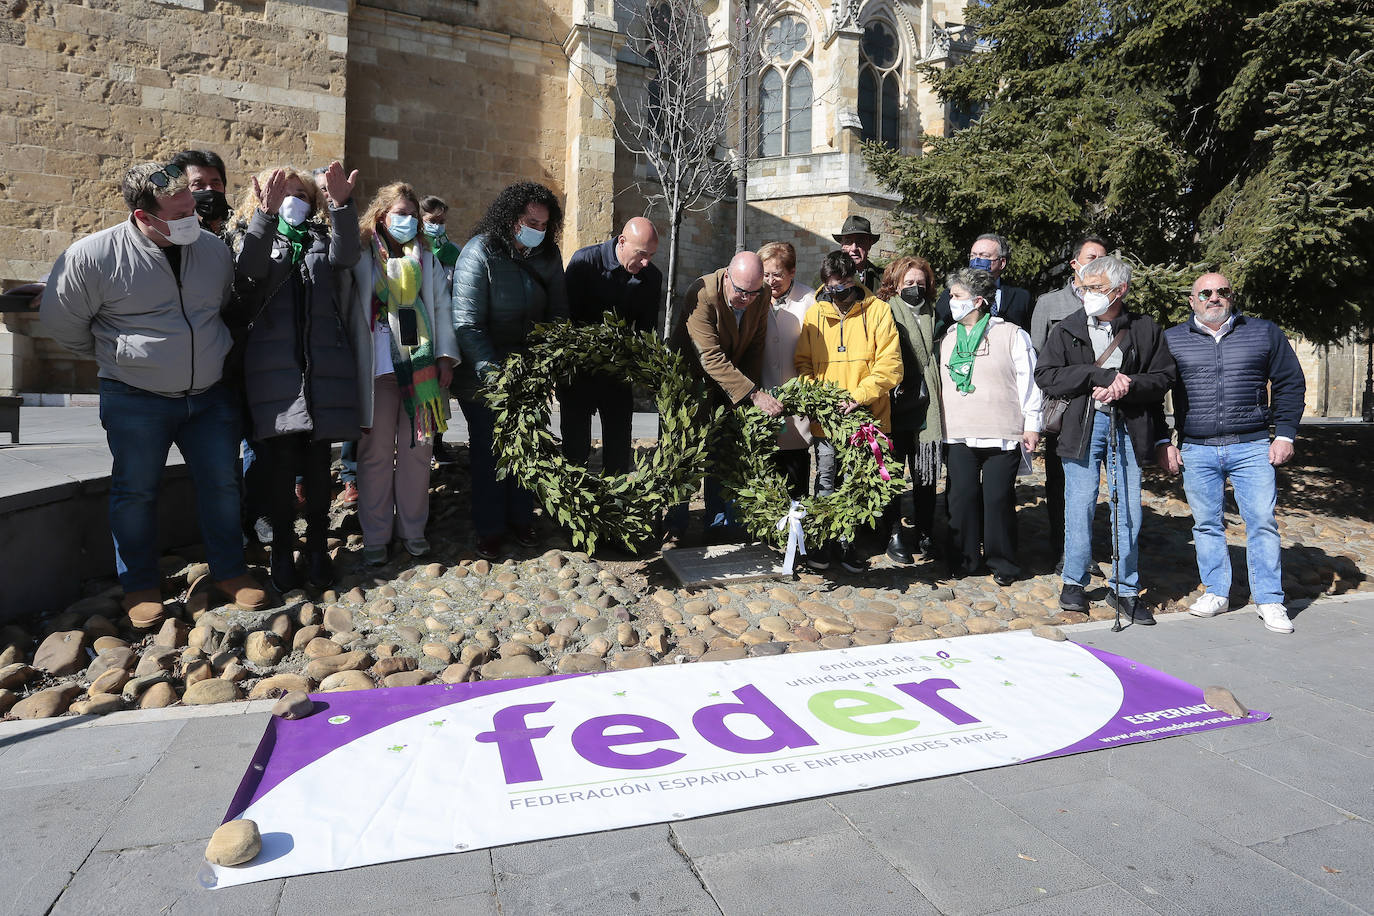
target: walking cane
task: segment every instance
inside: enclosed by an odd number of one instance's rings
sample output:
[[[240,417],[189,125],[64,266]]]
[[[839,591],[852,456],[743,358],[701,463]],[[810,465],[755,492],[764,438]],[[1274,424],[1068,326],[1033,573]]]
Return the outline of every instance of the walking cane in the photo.
[[[1121,618],[1120,572],[1119,529],[1118,525],[1120,508],[1119,491],[1119,457],[1117,445],[1118,421],[1118,411],[1112,406],[1109,410],[1109,437],[1107,447],[1107,455],[1109,468],[1110,510],[1109,523],[1111,530],[1112,556],[1112,574],[1109,588],[1117,589],[1114,604],[1116,617],[1112,631],[1119,632],[1123,629]]]

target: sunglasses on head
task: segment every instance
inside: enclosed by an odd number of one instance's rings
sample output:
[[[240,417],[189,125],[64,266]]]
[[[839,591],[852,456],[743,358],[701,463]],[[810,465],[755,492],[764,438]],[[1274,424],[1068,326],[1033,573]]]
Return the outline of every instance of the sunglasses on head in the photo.
[[[152,173],[148,176],[148,180],[156,187],[160,189],[166,188],[174,181],[182,176],[183,170],[181,167],[174,164],[165,164],[158,171]]]
[[[1196,296],[1201,301],[1210,300],[1214,294],[1223,299],[1229,299],[1232,295],[1232,287],[1221,287],[1214,289],[1202,289],[1198,290]]]

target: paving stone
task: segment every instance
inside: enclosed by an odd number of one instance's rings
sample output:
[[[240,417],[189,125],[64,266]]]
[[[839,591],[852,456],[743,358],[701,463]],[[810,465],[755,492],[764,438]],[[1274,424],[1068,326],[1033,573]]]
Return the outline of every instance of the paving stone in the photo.
[[[957,777],[937,779],[836,797],[832,802],[941,912],[983,912],[1039,898],[1041,887],[1053,895],[1102,883],[1100,874],[1041,831],[1022,820],[1000,803]],[[910,812],[920,810],[928,823],[948,826],[929,830],[911,830]]]
[[[456,897],[472,900],[477,906],[475,910],[434,907],[431,912],[463,914],[484,912],[482,898],[493,898],[490,912],[497,912],[494,902],[495,884],[488,850],[466,852],[366,866],[344,871],[290,877],[286,879],[277,912],[294,916],[333,916],[337,914],[360,912],[359,904],[365,899],[381,902],[390,901],[413,913],[427,906]]]
[[[1374,870],[1369,867],[1371,851],[1374,847],[1374,826],[1367,821],[1344,819],[1339,823],[1298,833],[1250,847],[1257,853],[1355,906],[1368,910],[1374,900]]]
[[[204,852],[204,841],[94,852],[77,873],[52,910],[53,916],[85,916],[92,913],[110,912],[180,914],[186,916],[242,914],[246,915],[272,913],[282,890],[283,878],[217,890],[201,887],[195,879],[196,867]]]
[[[505,913],[719,913],[718,907],[702,887],[686,861],[670,845],[667,825],[648,825],[588,836],[575,836],[495,848],[489,851],[498,895]]]
[[[693,859],[695,866],[715,902],[724,913],[807,913],[831,908],[821,901],[833,901],[837,911],[870,914],[935,914],[940,913],[893,864],[876,855],[866,839],[852,831],[844,833],[829,833]],[[842,906],[836,900],[835,874],[845,875]]]

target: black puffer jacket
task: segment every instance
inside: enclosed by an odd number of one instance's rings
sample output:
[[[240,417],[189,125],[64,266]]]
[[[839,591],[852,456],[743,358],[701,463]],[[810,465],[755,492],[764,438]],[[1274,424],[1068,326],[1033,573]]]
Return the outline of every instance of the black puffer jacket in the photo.
[[[1080,308],[1063,319],[1050,331],[1034,372],[1035,381],[1047,397],[1071,397],[1058,439],[1057,454],[1062,458],[1080,460],[1086,455],[1091,428],[1091,389],[1111,385],[1119,371],[1113,368],[1098,368],[1089,334],[1086,314]],[[1120,346],[1122,361],[1120,371],[1133,380],[1129,392],[1115,404],[1125,425],[1140,464],[1153,463],[1155,441],[1167,437],[1167,429],[1161,429],[1159,404],[1177,377],[1177,367],[1165,343],[1162,329],[1148,316],[1123,311],[1110,325],[1113,336],[1124,328],[1128,331]]]
[[[337,441],[357,438],[359,431],[355,362],[337,289],[337,275],[355,264],[361,256],[356,212],[352,202],[330,210],[330,227],[312,220],[302,225],[308,233],[308,246],[302,264],[292,266],[289,243],[277,232],[275,217],[256,210],[245,232],[236,241],[236,283],[243,301],[240,308],[250,322],[244,354],[245,386],[254,438],[263,439],[286,434],[309,433],[314,440]]]

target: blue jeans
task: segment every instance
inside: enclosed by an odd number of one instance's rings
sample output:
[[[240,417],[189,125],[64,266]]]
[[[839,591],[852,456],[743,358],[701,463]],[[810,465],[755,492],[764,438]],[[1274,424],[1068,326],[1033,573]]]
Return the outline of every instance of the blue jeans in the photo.
[[[505,535],[509,529],[527,527],[533,523],[534,504],[533,495],[518,485],[513,478],[496,479],[497,464],[493,449],[494,413],[483,403],[460,399],[459,404],[469,430],[472,517],[475,534],[480,538]]]
[[[1087,453],[1082,460],[1062,459],[1065,485],[1064,548],[1062,579],[1065,583],[1086,586],[1089,580],[1088,567],[1092,558],[1091,546],[1093,519],[1095,514],[1102,469],[1108,470],[1108,497],[1110,501],[1113,482],[1107,452],[1112,424],[1107,413],[1093,409],[1093,424]],[[1138,592],[1138,539],[1141,526],[1140,466],[1123,421],[1117,421],[1115,443],[1118,510],[1112,512],[1119,551],[1119,582],[1114,569],[1109,585],[1120,596],[1135,596]]]
[[[1229,596],[1232,574],[1225,534],[1223,511],[1226,480],[1230,479],[1246,532],[1247,563],[1252,601],[1257,604],[1284,602],[1281,573],[1280,542],[1275,516],[1276,492],[1274,467],[1268,461],[1269,442],[1266,438],[1251,442],[1220,446],[1210,446],[1184,443],[1180,449],[1184,464],[1184,489],[1194,519],[1193,534],[1200,577],[1209,594]]]
[[[109,514],[119,578],[126,592],[159,588],[161,580],[156,535],[158,493],[171,444],[176,444],[193,481],[201,530],[212,577],[220,581],[246,573],[239,523],[239,452],[241,411],[235,395],[223,384],[198,394],[180,397],[164,397],[108,379],[101,379],[99,414],[113,458]]]
[[[340,481],[345,484],[352,482],[356,485],[357,475],[357,440],[350,440],[342,443],[340,449],[340,458],[341,466]]]

